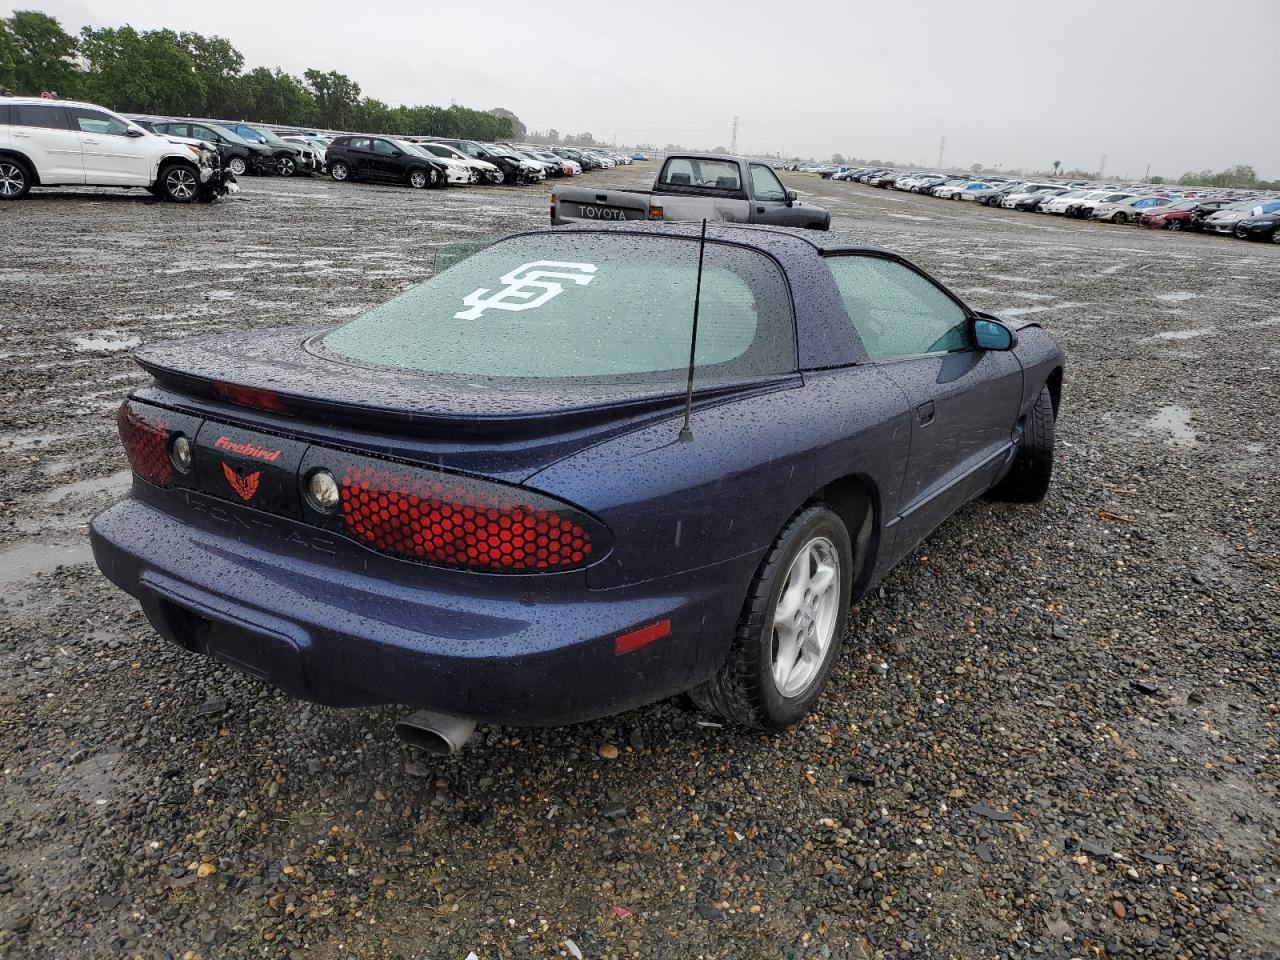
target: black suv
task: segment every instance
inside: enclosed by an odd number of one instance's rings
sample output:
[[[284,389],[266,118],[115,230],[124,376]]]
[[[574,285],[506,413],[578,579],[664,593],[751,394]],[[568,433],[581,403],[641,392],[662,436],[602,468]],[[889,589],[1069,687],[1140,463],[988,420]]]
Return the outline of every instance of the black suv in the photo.
[[[188,121],[130,116],[139,125],[155,133],[203,140],[212,144],[217,148],[223,167],[238,177],[248,172],[255,173],[273,172],[275,168],[275,157],[273,151],[264,144],[249,142],[226,128],[213,124]]]
[[[363,180],[404,183],[419,189],[442,186],[447,182],[447,166],[441,161],[418,151],[414,145],[389,138],[364,136],[339,136],[334,139],[327,149],[326,160],[330,176],[336,181]]]

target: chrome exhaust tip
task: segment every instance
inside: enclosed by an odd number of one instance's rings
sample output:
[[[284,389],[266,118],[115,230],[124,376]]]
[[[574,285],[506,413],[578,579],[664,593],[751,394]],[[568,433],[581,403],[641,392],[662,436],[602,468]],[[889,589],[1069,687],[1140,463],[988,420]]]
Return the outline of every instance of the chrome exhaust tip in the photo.
[[[429,754],[440,756],[453,756],[472,738],[477,727],[474,721],[426,710],[420,710],[398,721],[395,726],[395,734],[407,745]]]

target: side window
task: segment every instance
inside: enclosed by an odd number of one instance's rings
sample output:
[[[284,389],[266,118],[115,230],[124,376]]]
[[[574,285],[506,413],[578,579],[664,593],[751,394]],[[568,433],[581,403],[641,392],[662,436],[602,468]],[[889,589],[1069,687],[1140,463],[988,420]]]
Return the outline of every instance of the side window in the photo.
[[[197,138],[206,140],[217,144],[221,140],[216,133],[203,125],[193,124],[191,127],[191,136]]]
[[[368,151],[370,148],[370,142],[368,138],[352,138],[347,145],[351,150],[357,150]]]
[[[75,106],[72,110],[78,129],[84,133],[114,136],[124,136],[129,128],[125,122],[104,112]]]
[[[0,126],[5,126],[10,125],[10,109],[9,105],[0,103]]]
[[[392,156],[397,152],[395,147],[388,141],[380,139],[376,139],[372,141],[372,148],[374,152],[382,156]]]
[[[67,127],[63,117],[63,108],[40,104],[17,104],[11,106],[14,125],[40,128],[66,130]]]
[[[786,201],[786,192],[777,177],[770,168],[762,164],[752,164],[750,168],[754,196],[757,200],[766,201]]]
[[[899,263],[873,256],[848,255],[831,257],[826,261],[831,270],[846,310],[871,358],[877,360],[970,348],[966,313],[954,300],[929,280]]]

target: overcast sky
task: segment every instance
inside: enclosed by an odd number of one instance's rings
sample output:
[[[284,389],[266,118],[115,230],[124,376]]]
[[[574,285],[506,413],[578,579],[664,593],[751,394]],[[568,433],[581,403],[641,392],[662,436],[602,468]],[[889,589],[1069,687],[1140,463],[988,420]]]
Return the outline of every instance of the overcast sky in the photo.
[[[1166,174],[1248,163],[1266,178],[1280,178],[1280,80],[1274,48],[1280,33],[1280,0],[991,0],[785,4],[747,0],[733,4],[658,0],[556,4],[499,0],[354,5],[348,0],[311,0],[304,4],[178,4],[148,0],[34,0],[26,6],[56,15],[67,30],[129,23],[140,30],[163,27],[224,35],[244,54],[248,66],[336,69],[358,81],[364,93],[387,101],[511,108],[528,126],[633,142],[728,148],[736,115],[740,152],[781,152],[826,160],[833,152],[933,165],[946,135],[945,164],[1043,168],[1060,159],[1066,169],[1096,170],[1104,153],[1108,175]]]

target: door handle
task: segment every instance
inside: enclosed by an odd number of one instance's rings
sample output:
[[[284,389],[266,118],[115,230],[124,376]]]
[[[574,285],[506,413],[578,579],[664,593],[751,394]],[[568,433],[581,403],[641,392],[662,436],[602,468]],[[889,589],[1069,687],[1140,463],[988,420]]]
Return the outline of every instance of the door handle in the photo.
[[[12,136],[16,138],[29,138],[30,134],[23,131],[17,130],[12,130]]]
[[[82,142],[95,145],[99,143],[99,141],[95,139],[89,138],[84,138]]]
[[[916,412],[917,420],[922,425],[927,425],[934,421],[935,413],[935,402],[931,400],[916,407]]]

